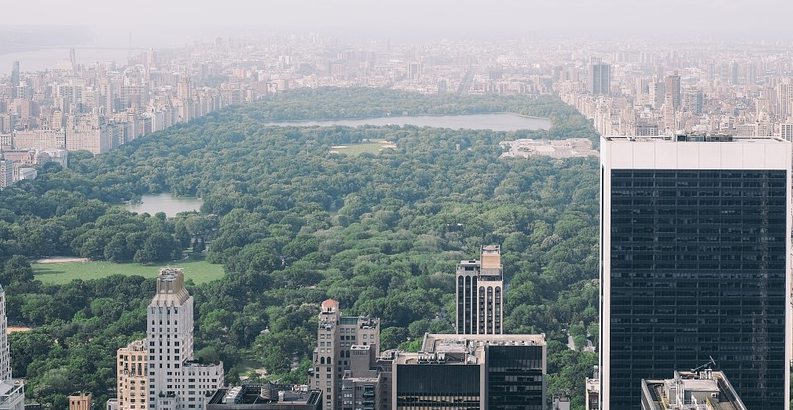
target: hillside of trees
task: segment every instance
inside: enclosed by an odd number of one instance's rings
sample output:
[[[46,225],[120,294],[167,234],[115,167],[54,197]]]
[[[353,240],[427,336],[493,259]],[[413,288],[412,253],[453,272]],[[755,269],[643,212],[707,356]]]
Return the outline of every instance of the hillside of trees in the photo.
[[[10,335],[14,377],[26,377],[28,397],[54,408],[63,408],[66,395],[78,389],[93,391],[99,404],[111,396],[115,385],[115,350],[144,335],[145,307],[154,293],[154,280],[118,276],[48,286],[34,280],[28,260],[43,256],[64,255],[119,262],[151,263],[179,258],[187,249],[226,269],[222,280],[188,288],[196,303],[196,350],[202,358],[225,361],[229,382],[251,374],[251,363],[259,364],[281,381],[304,381],[315,336],[319,302],[329,297],[339,300],[344,314],[364,314],[382,318],[382,348],[413,348],[425,332],[453,332],[454,269],[459,260],[476,258],[481,244],[501,244],[507,286],[505,328],[508,333],[545,333],[549,344],[549,394],[570,394],[575,408],[583,408],[583,378],[597,361],[597,355],[566,347],[568,331],[581,346],[587,337],[597,340],[597,277],[598,159],[500,159],[499,141],[524,138],[598,137],[587,121],[555,97],[429,96],[372,89],[295,90],[246,106],[232,107],[132,142],[112,152],[94,157],[81,152],[71,154],[69,170],[47,165],[35,181],[24,181],[0,193],[0,256],[4,262],[0,280],[7,292],[9,320],[34,325],[35,330]],[[552,130],[500,132],[409,127],[271,127],[267,121],[376,117],[390,112],[414,115],[508,112],[551,117]],[[184,213],[175,218],[134,214],[112,204],[160,191],[203,198],[201,213]],[[331,146],[352,144],[372,139],[385,139],[397,145],[378,154],[351,155],[331,153]],[[292,369],[293,358],[302,365]]]

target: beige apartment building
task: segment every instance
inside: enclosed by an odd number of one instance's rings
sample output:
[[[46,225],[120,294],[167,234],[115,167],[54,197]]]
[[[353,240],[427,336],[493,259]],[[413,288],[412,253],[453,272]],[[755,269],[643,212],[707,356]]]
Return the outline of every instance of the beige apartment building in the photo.
[[[92,394],[89,392],[78,392],[73,394],[69,398],[69,410],[91,410],[92,404]]]
[[[145,340],[137,340],[124,347],[117,350],[117,390],[118,410],[142,410],[147,408],[147,399],[148,393],[146,375],[147,362],[146,358],[147,352]]]

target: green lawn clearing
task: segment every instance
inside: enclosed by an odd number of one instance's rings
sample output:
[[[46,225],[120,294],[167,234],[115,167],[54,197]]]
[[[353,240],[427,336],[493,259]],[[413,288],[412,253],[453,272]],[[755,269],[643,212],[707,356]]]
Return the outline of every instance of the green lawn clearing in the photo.
[[[127,275],[137,275],[149,278],[156,277],[159,273],[159,269],[165,267],[181,267],[185,273],[185,280],[191,280],[196,284],[206,283],[221,278],[224,274],[223,265],[214,264],[201,260],[188,260],[176,261],[161,265],[143,265],[132,263],[121,264],[102,261],[74,262],[42,263],[32,263],[35,278],[46,284],[64,284],[76,279],[88,280],[101,278],[116,274]]]
[[[361,143],[333,146],[331,152],[335,152],[350,155],[358,155],[365,153],[378,154],[383,148],[396,148],[395,144],[391,143],[384,139],[371,139]]]

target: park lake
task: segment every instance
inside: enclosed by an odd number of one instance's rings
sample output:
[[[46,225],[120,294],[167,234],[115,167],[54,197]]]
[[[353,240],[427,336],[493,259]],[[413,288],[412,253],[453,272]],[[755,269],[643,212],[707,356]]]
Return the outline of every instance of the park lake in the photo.
[[[169,193],[152,194],[143,195],[139,202],[129,203],[125,204],[125,208],[131,212],[142,213],[146,213],[153,215],[159,212],[164,212],[167,217],[175,217],[179,212],[199,211],[203,202],[200,199],[192,197],[176,197]]]

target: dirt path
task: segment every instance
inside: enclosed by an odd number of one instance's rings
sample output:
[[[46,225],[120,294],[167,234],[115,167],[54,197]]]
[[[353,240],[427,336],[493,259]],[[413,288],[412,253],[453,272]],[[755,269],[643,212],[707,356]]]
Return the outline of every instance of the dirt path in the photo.
[[[46,258],[35,261],[35,263],[45,264],[54,263],[79,262],[88,262],[89,260],[88,258],[70,257],[53,257],[51,258]]]

